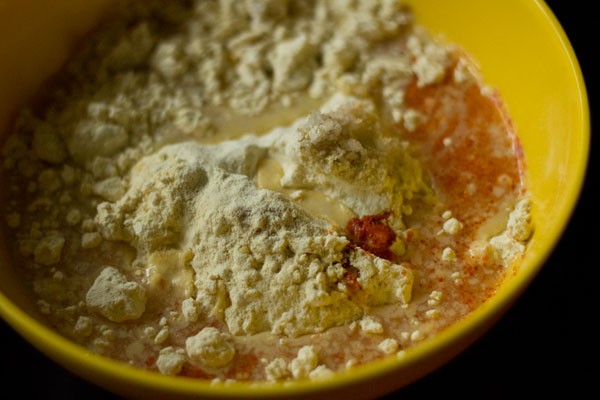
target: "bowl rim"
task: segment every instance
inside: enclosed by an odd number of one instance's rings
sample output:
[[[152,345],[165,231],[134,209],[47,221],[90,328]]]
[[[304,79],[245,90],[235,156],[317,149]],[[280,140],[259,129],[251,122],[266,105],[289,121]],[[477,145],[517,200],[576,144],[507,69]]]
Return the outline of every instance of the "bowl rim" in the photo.
[[[582,147],[566,198],[566,207],[559,213],[556,232],[551,239],[550,244],[534,254],[529,267],[519,270],[519,278],[505,282],[494,296],[460,320],[432,337],[403,352],[397,357],[388,357],[336,373],[332,378],[320,380],[309,380],[278,382],[226,382],[218,383],[192,378],[165,376],[155,372],[143,370],[96,354],[69,340],[27,314],[0,291],[0,316],[32,344],[48,356],[58,360],[67,360],[69,365],[83,365],[91,372],[120,381],[132,383],[143,387],[181,395],[193,395],[223,397],[256,397],[310,394],[317,391],[331,389],[368,380],[373,377],[406,369],[423,359],[432,356],[449,347],[466,334],[470,333],[500,317],[529,284],[541,269],[560,239],[575,208],[582,190],[587,169],[591,136],[589,103],[584,79],[575,53],[561,25],[544,0],[530,0],[552,27],[560,42],[563,51],[569,60],[570,72],[574,75],[581,112],[578,118],[581,122]],[[79,371],[66,367],[75,373]]]

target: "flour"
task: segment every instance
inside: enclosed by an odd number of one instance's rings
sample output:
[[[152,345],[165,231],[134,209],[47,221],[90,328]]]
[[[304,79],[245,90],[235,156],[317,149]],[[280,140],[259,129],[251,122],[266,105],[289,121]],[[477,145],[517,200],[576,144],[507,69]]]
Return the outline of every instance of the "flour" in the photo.
[[[180,372],[186,359],[184,350],[179,348],[175,348],[168,346],[161,350],[157,359],[156,364],[160,372],[165,375],[175,375]]]
[[[36,262],[46,266],[56,264],[60,260],[63,247],[66,239],[61,235],[57,233],[54,233],[45,237],[39,241],[35,247],[34,254],[34,258]]]
[[[112,321],[119,322],[139,318],[143,313],[145,309],[146,297],[145,290],[142,286],[135,282],[128,282],[123,274],[113,267],[106,267],[96,279],[86,295],[86,302],[88,307]]]
[[[442,82],[455,61],[450,47],[412,25],[412,14],[396,0],[236,1],[136,1],[113,18],[102,33],[90,39],[54,86],[47,88],[48,105],[37,111],[23,110],[2,150],[3,166],[9,177],[6,223],[14,232],[15,249],[31,279],[39,307],[61,330],[92,350],[145,367],[149,366],[168,376],[183,373],[185,364],[222,377],[236,361],[247,340],[262,335],[291,339],[360,325],[359,335],[377,338],[378,353],[392,354],[409,341],[422,339],[421,331],[411,328],[403,342],[381,336],[388,328],[372,312],[379,306],[396,304],[407,319],[417,275],[409,263],[394,262],[362,249],[345,236],[349,219],[381,214],[395,236],[389,250],[396,256],[409,253],[414,231],[407,225],[415,204],[432,204],[437,201],[427,177],[408,140],[429,117],[405,105],[407,89],[414,81],[419,88]],[[294,346],[294,357],[274,357],[261,371],[268,380],[325,378],[334,372],[319,360],[317,346]],[[489,242],[502,263],[521,255],[531,232],[528,203],[520,203],[508,220],[506,232]],[[441,231],[444,241],[459,234],[464,225],[449,212]],[[459,254],[447,246],[440,255],[447,266],[455,265]],[[459,62],[453,78],[462,82],[469,71]],[[443,293],[432,290],[428,306],[438,305]]]
[[[333,110],[325,113],[315,112],[289,136],[283,134],[275,144],[274,158],[280,161],[284,169],[284,175],[281,180],[282,187],[303,188],[313,188],[331,197],[339,199],[358,215],[378,214],[387,210],[393,210],[392,224],[400,229],[403,225],[401,217],[408,210],[404,205],[404,198],[410,198],[417,193],[427,193],[428,189],[423,179],[419,163],[408,154],[408,143],[397,138],[382,136],[380,120],[373,103],[369,101],[337,96],[325,104],[323,108]]]
[[[307,378],[312,371],[318,366],[318,354],[313,346],[305,346],[298,350],[297,357],[293,359],[290,363],[288,367],[293,377],[297,379],[302,378]]]
[[[519,201],[509,215],[506,228],[502,233],[491,238],[489,242],[495,253],[494,255],[503,263],[508,264],[523,254],[525,250],[526,242],[530,237],[533,230],[531,220],[530,211],[532,206],[530,199],[526,198]]]
[[[187,353],[191,359],[200,363],[204,366],[210,368],[218,368],[226,366],[232,359],[235,354],[235,348],[231,336],[228,334],[220,332],[217,328],[207,327],[202,330],[196,335],[186,339],[186,349]]]
[[[95,223],[106,239],[127,241],[141,252],[140,259],[167,246],[191,249],[194,256],[190,263],[195,272],[196,298],[202,314],[224,319],[231,333],[238,335],[254,334],[265,331],[294,336],[322,331],[332,326],[344,324],[362,315],[362,307],[410,301],[412,274],[408,268],[379,258],[359,249],[347,251],[348,239],[330,232],[328,224],[307,214],[298,206],[276,193],[257,188],[253,180],[260,157],[266,157],[270,149],[275,155],[279,149],[271,142],[285,140],[296,143],[297,131],[292,128],[288,130],[277,129],[276,134],[213,145],[203,145],[193,142],[169,145],[152,155],[143,158],[131,171],[129,190],[117,201],[100,203]],[[345,270],[340,264],[347,254],[352,265],[360,271],[362,291],[351,297],[343,278]],[[394,200],[402,201],[399,197],[380,201],[381,210],[391,208]],[[314,176],[315,167],[305,164],[309,169],[306,177]],[[313,123],[312,116],[301,125],[306,127]],[[352,173],[349,165],[339,174]],[[395,185],[403,184],[400,177],[395,177]],[[347,124],[360,121],[346,117]],[[332,151],[345,151],[331,144]],[[348,197],[334,196],[342,201]]]

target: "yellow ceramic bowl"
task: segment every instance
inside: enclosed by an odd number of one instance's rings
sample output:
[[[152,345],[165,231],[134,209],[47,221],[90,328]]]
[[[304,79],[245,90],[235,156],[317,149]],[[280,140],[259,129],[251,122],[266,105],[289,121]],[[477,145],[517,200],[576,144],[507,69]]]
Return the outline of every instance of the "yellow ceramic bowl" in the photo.
[[[524,147],[528,166],[528,183],[533,196],[536,230],[525,259],[516,273],[509,277],[495,297],[464,319],[439,335],[408,351],[403,359],[388,359],[340,373],[331,379],[319,382],[293,382],[285,384],[242,384],[212,385],[203,381],[163,376],[135,369],[90,353],[53,332],[45,326],[11,266],[0,238],[0,315],[36,347],[75,373],[108,389],[127,396],[144,398],[287,397],[353,398],[373,397],[403,386],[438,367],[467,346],[491,326],[526,287],[542,266],[566,225],[581,189],[589,145],[589,117],[585,87],[575,56],[563,31],[544,3],[534,0],[410,0],[419,23],[461,45],[480,63],[485,81],[499,89],[511,113]],[[0,133],[5,134],[11,115],[64,60],[77,37],[91,28],[104,12],[117,2],[113,0],[15,0],[0,2],[0,94]]]

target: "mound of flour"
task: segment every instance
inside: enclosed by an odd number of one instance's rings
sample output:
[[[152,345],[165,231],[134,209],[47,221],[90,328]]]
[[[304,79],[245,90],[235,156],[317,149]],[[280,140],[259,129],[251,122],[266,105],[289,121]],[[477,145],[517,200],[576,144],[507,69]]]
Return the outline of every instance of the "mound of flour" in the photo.
[[[191,265],[195,273],[196,300],[203,314],[215,316],[226,322],[230,332],[236,335],[254,334],[265,331],[292,336],[323,331],[330,327],[348,323],[360,317],[365,307],[410,300],[413,276],[410,270],[357,248],[350,249],[348,239],[333,232],[327,223],[310,215],[277,192],[258,188],[254,179],[259,161],[269,155],[284,159],[288,148],[301,145],[304,158],[288,160],[285,170],[303,168],[302,175],[313,188],[320,188],[318,174],[336,173],[322,168],[317,159],[338,167],[342,191],[330,189],[326,192],[342,201],[352,197],[351,186],[367,200],[365,189],[372,188],[371,212],[379,212],[392,208],[394,200],[402,203],[401,188],[419,186],[403,180],[404,176],[388,169],[383,151],[374,144],[378,139],[357,129],[340,126],[363,123],[368,109],[363,102],[342,103],[340,110],[318,114],[262,137],[249,137],[213,145],[185,142],[166,146],[154,154],[144,157],[132,168],[128,190],[118,201],[100,203],[95,221],[105,239],[126,241],[138,250],[138,258],[142,259],[166,247],[193,250]],[[358,270],[360,290],[354,291],[344,279],[348,263]],[[323,135],[340,136],[342,129],[347,137],[339,142],[335,151],[322,145]],[[352,160],[361,163],[361,156],[367,163],[362,173],[351,172]],[[321,152],[338,153],[339,162],[326,159]],[[381,174],[387,175],[384,188],[390,190],[377,189]],[[377,127],[376,114],[371,114],[370,125]],[[320,133],[312,135],[305,133],[317,129]],[[401,147],[392,147],[394,157]],[[377,166],[367,160],[383,161]],[[348,107],[354,107],[355,113],[348,113]],[[419,183],[420,174],[411,179]],[[384,141],[390,147],[392,139]]]
[[[440,81],[452,60],[445,46],[413,26],[411,13],[396,0],[372,1],[168,1],[137,1],[113,18],[100,34],[89,39],[54,86],[46,87],[47,108],[23,111],[3,149],[3,166],[10,176],[9,199],[15,199],[6,208],[7,225],[15,232],[17,253],[26,259],[41,306],[70,334],[74,322],[68,316],[74,306],[83,317],[90,311],[81,305],[91,286],[104,287],[98,273],[72,265],[76,257],[129,243],[135,251],[134,262],[123,253],[123,266],[109,260],[123,275],[124,283],[137,282],[147,289],[149,311],[156,297],[168,298],[175,304],[184,299],[202,316],[221,319],[233,334],[242,335],[266,331],[295,336],[358,320],[369,306],[410,300],[412,276],[409,270],[349,245],[342,232],[345,221],[334,227],[293,198],[311,192],[342,206],[344,218],[390,212],[389,223],[399,234],[404,227],[403,216],[412,212],[407,201],[428,191],[418,162],[409,155],[402,134],[409,134],[423,117],[403,104],[406,87],[417,78],[419,87]],[[278,163],[283,173],[275,188],[260,187],[257,176],[264,159]],[[267,134],[239,137],[255,130],[257,118],[268,119]],[[395,39],[401,44],[394,52],[380,51]],[[285,124],[269,119],[279,112],[288,115]],[[358,278],[359,289],[348,277],[350,266]],[[130,292],[119,291],[129,307]],[[137,318],[143,323],[151,310]],[[392,126],[397,136],[384,132]],[[316,111],[307,117],[306,106]],[[237,132],[227,132],[238,122]],[[161,289],[161,278],[169,283]]]

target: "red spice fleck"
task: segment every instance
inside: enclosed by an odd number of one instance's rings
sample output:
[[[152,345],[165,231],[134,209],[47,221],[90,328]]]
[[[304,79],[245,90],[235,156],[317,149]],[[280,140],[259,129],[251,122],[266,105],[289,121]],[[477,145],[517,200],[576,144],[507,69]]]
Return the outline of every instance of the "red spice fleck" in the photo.
[[[242,381],[252,380],[252,372],[256,369],[259,363],[259,357],[253,352],[248,353],[240,353],[236,354],[236,358],[232,363],[233,368],[230,369],[226,374],[226,378],[230,379],[234,379]]]
[[[343,280],[345,284],[351,291],[355,291],[360,289],[360,284],[358,280],[360,276],[360,270],[350,264],[349,257],[349,253],[355,246],[351,243],[346,246],[343,252],[343,257],[341,263],[346,272],[344,273]]]
[[[391,259],[393,255],[389,248],[394,242],[396,238],[394,231],[387,225],[387,220],[389,212],[379,214],[363,216],[362,218],[354,218],[349,221],[346,226],[346,232],[349,239],[353,244],[382,258]]]
[[[360,284],[358,281],[359,275],[359,271],[357,268],[350,265],[350,266],[346,267],[346,271],[344,274],[343,278],[346,285],[350,290],[356,290],[360,289]]]
[[[151,356],[148,356],[145,361],[145,364],[147,368],[150,368],[154,366],[156,361],[156,356],[155,358],[152,354]]]
[[[200,368],[189,364],[184,364],[179,374],[177,375],[182,376],[189,377],[208,380],[213,378],[213,376],[207,373]]]
[[[416,239],[417,239],[417,233],[414,229],[410,228],[409,228],[404,231],[404,237],[407,242],[410,242]]]

